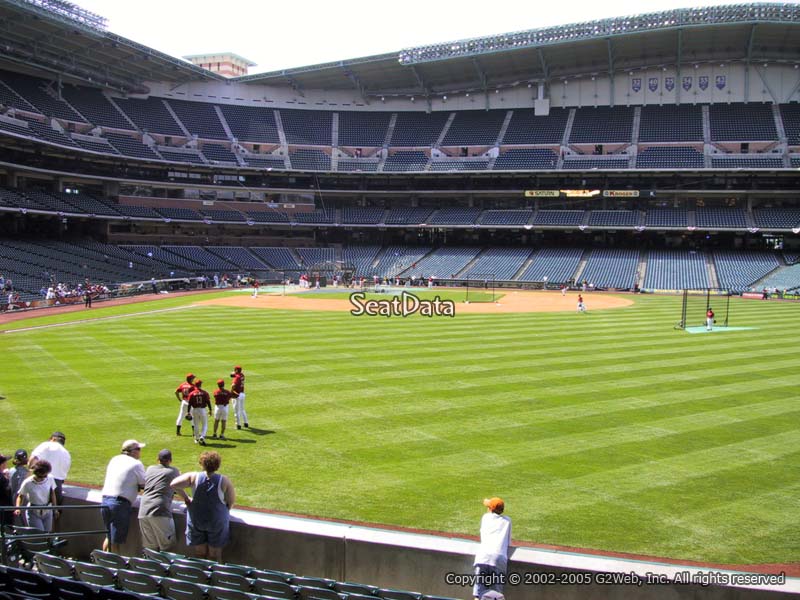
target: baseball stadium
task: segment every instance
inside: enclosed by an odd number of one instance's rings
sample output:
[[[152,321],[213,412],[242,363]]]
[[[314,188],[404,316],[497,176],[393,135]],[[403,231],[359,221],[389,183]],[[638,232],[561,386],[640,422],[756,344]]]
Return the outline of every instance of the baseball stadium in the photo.
[[[167,598],[174,600],[439,600],[470,597],[484,498],[502,499],[513,526],[503,598],[784,598],[800,594],[800,413],[796,348],[800,321],[800,3],[762,3],[686,8],[466,39],[252,75],[249,60],[233,53],[176,58],[109,31],[105,18],[64,0],[0,0],[0,286],[1,292],[0,455],[8,459],[58,433],[72,459],[53,536],[35,537],[17,522],[3,525],[0,599]],[[166,448],[180,472],[196,471],[201,451],[217,451],[236,494],[222,564],[195,559],[183,536],[187,509],[177,496],[171,509],[178,535],[173,552],[144,551],[135,512],[120,553],[100,552],[105,533],[101,510],[106,469],[124,439],[139,446],[146,467]],[[247,374],[247,415],[228,416],[227,430],[185,419],[177,388],[190,372],[209,390],[234,384],[234,367]]]

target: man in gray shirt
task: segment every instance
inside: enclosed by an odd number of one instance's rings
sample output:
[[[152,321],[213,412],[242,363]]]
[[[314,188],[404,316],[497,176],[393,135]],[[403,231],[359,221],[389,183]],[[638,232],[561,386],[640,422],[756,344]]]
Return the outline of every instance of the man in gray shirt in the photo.
[[[172,455],[169,449],[159,451],[158,458],[159,464],[148,467],[145,474],[145,485],[141,497],[138,517],[142,538],[143,547],[161,551],[170,551],[175,547],[176,541],[175,527],[171,509],[174,491],[170,487],[171,481],[180,475],[179,469],[171,466]]]

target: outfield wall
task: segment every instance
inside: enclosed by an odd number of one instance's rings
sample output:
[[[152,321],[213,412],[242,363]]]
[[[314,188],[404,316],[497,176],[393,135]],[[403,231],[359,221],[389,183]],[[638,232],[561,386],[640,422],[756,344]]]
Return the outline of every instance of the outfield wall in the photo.
[[[231,528],[233,542],[222,552],[225,562],[289,571],[301,575],[322,577],[464,599],[471,597],[471,588],[447,583],[447,574],[470,574],[477,542],[469,540],[272,514],[250,510],[233,509]],[[702,586],[698,584],[606,585],[578,585],[538,584],[507,586],[505,592],[509,600],[557,599],[568,600],[590,596],[608,598],[746,600],[797,598],[800,593],[800,579],[788,578],[783,585],[746,587]],[[621,576],[636,579],[632,574],[653,573],[673,581],[677,573],[686,573],[689,579],[698,573],[709,573],[709,569],[531,548],[514,548],[508,571],[532,578],[571,576],[595,582]],[[102,529],[99,510],[65,510],[58,526],[59,531]],[[92,550],[101,546],[103,535],[70,538],[67,555],[86,560]],[[99,504],[102,496],[98,490],[65,485],[65,504]],[[121,552],[126,555],[139,555],[142,548],[135,509],[129,537]],[[185,517],[182,502],[174,502],[173,508],[178,534],[177,552],[187,553],[184,537]],[[481,511],[479,505],[476,509],[476,531]],[[724,576],[735,572],[723,571]]]

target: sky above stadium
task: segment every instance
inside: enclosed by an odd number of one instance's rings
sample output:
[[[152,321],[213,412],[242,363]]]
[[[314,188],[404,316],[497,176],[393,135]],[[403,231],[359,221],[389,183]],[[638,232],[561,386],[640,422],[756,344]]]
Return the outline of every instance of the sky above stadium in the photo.
[[[233,52],[257,63],[250,73],[264,72],[399,51],[403,48],[557,25],[701,5],[734,4],[736,0],[703,0],[699,2],[659,0],[562,0],[538,2],[511,0],[497,2],[470,0],[411,0],[367,2],[336,2],[328,0],[71,0],[76,4],[108,19],[108,30],[175,57],[225,51]]]

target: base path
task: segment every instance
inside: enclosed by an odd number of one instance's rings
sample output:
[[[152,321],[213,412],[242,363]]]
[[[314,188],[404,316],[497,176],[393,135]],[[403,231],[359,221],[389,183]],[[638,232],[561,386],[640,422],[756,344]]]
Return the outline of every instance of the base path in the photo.
[[[577,292],[570,292],[564,297],[560,291],[529,291],[503,290],[498,294],[503,294],[497,303],[485,302],[467,304],[463,302],[456,302],[455,309],[456,315],[467,313],[496,314],[505,313],[558,312],[577,312]],[[197,302],[201,304],[242,307],[318,311],[351,311],[354,307],[348,299],[327,299],[318,297],[304,297],[304,293],[293,293],[284,296],[260,294],[256,299],[249,294],[245,294]],[[632,300],[618,294],[608,294],[600,292],[583,293],[587,311],[625,307],[633,304]],[[385,294],[386,298],[390,298],[393,294]]]

